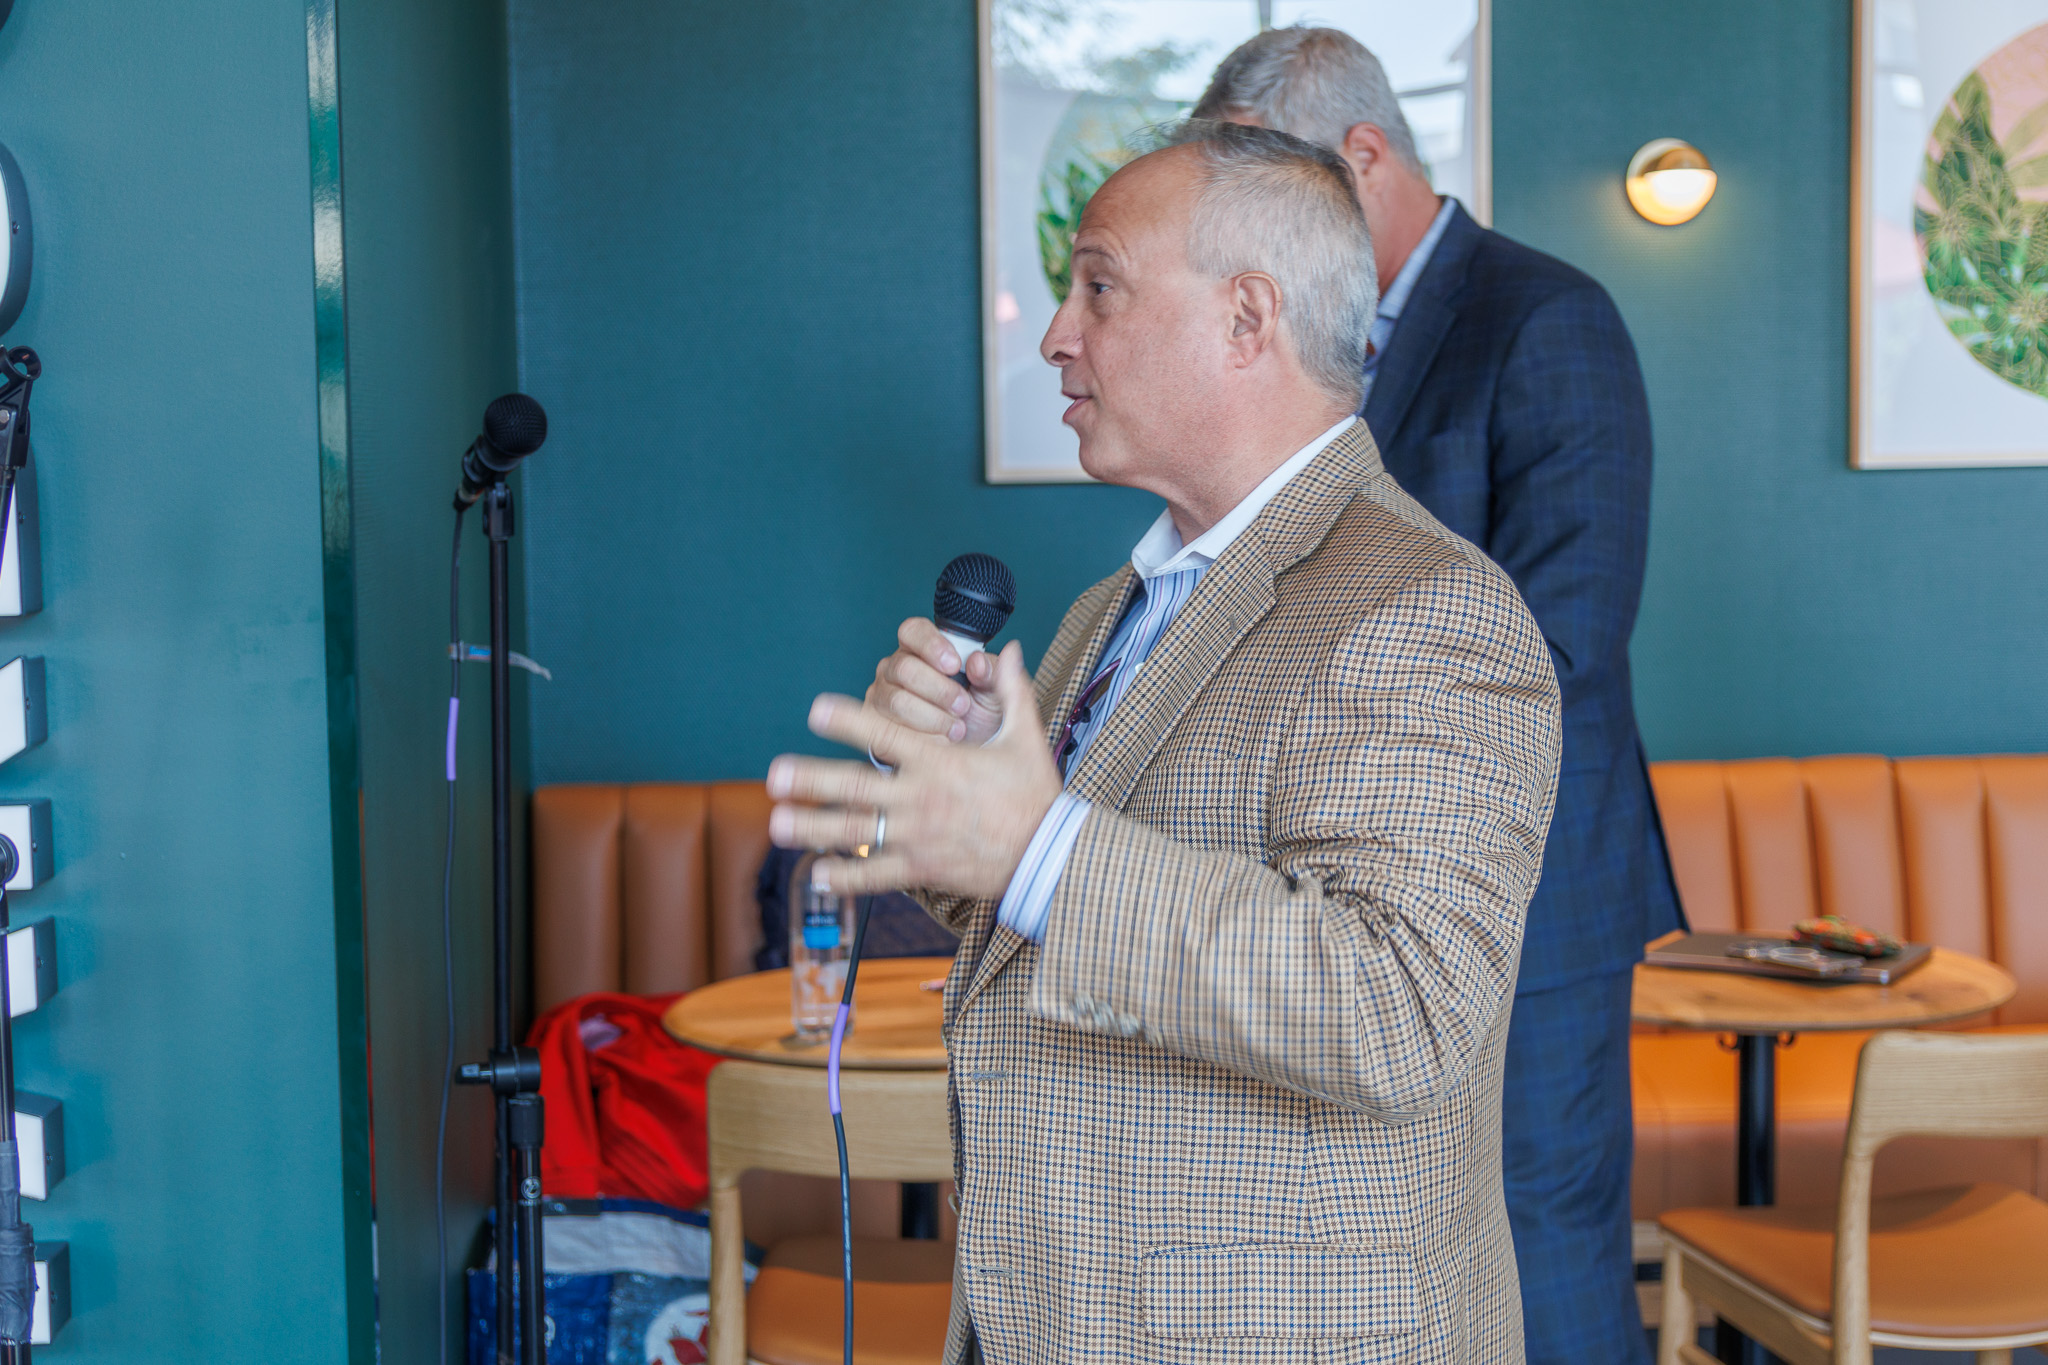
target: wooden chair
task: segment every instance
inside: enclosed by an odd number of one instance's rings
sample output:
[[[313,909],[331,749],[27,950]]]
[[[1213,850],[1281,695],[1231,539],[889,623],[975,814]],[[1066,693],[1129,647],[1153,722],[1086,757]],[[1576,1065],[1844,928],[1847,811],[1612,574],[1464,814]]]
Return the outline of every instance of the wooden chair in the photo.
[[[712,1247],[710,1365],[841,1365],[843,1344],[841,1253],[838,1235],[794,1237],[770,1249],[750,1293],[745,1285],[739,1176],[749,1168],[836,1177],[838,1152],[826,1100],[824,1069],[732,1060],[714,1069],[707,1089]],[[942,1358],[952,1291],[953,1246],[940,1241],[855,1239],[855,1359],[861,1365],[936,1365]],[[853,1177],[901,1181],[949,1181],[953,1169],[944,1071],[842,1071],[841,1090],[850,1166]]]
[[[2010,1365],[2014,1348],[2048,1342],[2048,1203],[2005,1185],[1975,1184],[1871,1199],[1872,1170],[1878,1151],[1893,1138],[1908,1135],[1998,1138],[2048,1134],[2048,1036],[1899,1032],[1876,1034],[1861,1053],[1835,1208],[1673,1209],[1658,1219],[1666,1238],[1659,1365],[1716,1365],[1693,1341],[1696,1300],[1793,1365],[1871,1365],[1873,1346],[1975,1352],[1980,1365]]]

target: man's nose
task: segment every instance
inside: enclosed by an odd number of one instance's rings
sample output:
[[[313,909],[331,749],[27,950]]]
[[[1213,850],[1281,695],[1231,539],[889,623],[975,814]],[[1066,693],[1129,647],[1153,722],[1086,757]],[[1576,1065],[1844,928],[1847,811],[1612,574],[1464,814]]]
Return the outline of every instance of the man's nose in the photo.
[[[1041,356],[1051,365],[1063,368],[1077,359],[1081,348],[1078,330],[1070,324],[1071,294],[1068,302],[1063,302],[1050,323],[1039,348]]]

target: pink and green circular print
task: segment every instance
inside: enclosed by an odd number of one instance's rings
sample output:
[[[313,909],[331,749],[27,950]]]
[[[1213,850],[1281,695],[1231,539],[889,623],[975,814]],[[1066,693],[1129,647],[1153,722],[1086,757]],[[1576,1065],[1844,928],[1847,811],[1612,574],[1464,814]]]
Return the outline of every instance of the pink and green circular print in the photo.
[[[1914,225],[1924,263],[1926,284],[1944,324],[1977,361],[2003,380],[2048,398],[2048,24],[2024,32],[1980,63],[1952,92],[1931,133],[1914,206]]]

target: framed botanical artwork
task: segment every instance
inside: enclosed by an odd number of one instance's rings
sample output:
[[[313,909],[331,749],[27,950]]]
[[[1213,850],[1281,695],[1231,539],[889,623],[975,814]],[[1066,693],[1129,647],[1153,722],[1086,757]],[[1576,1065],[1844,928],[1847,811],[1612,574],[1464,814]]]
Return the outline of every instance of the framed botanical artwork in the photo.
[[[2048,0],[1857,0],[1852,177],[1852,463],[1858,468],[1914,468],[2048,464]]]
[[[1089,195],[1131,155],[1133,135],[1189,112],[1223,56],[1265,27],[1303,22],[1341,28],[1374,52],[1387,70],[1437,190],[1458,197],[1481,223],[1490,221],[1489,0],[1162,0],[980,0],[985,473],[990,482],[1083,482],[1075,435],[1063,425],[1057,373],[1039,357],[1039,343],[1066,292],[1072,234]]]

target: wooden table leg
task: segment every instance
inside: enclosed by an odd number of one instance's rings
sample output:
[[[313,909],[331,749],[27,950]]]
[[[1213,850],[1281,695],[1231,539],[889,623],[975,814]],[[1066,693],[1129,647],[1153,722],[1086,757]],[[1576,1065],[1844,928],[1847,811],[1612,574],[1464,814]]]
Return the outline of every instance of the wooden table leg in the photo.
[[[1774,1034],[1742,1034],[1738,1039],[1739,1083],[1737,1141],[1738,1204],[1747,1207],[1775,1204],[1775,1056],[1778,1037]],[[1732,1324],[1720,1319],[1716,1324],[1716,1356],[1727,1365],[1764,1365],[1774,1359],[1761,1345],[1746,1338]]]

